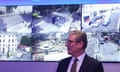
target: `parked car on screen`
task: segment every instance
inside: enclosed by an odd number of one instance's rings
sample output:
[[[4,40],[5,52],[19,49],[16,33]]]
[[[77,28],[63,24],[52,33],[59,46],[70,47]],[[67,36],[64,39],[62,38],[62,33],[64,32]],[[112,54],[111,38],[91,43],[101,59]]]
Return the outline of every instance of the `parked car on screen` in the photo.
[[[110,16],[105,16],[103,20],[102,26],[103,25],[104,26],[108,26],[110,24],[111,20]]]
[[[98,16],[94,18],[90,21],[89,25],[92,27],[97,27],[101,25],[103,21],[103,17],[102,16]]]
[[[97,16],[93,18],[92,18],[90,22],[89,21],[89,25],[93,24],[94,23],[98,20],[102,19],[104,17],[102,16]]]
[[[97,21],[93,23],[92,22],[91,27],[96,27],[100,26],[102,22],[100,21],[102,20],[95,20]]]

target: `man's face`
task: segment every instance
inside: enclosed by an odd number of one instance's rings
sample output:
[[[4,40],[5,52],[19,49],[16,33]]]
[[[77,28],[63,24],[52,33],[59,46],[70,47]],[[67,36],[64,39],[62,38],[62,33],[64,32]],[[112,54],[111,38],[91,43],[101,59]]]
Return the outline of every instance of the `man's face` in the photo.
[[[84,49],[82,48],[83,46],[83,42],[81,41],[77,42],[76,39],[77,36],[75,35],[71,35],[69,36],[68,37],[66,43],[67,44],[65,44],[68,50],[68,54],[70,54],[74,56],[79,56],[82,52],[83,54]]]

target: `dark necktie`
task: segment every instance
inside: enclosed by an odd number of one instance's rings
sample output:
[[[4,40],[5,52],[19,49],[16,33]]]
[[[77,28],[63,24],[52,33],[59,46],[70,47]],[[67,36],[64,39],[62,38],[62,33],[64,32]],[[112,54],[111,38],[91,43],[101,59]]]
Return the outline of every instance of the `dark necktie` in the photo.
[[[76,58],[75,58],[71,68],[71,71],[69,72],[76,72],[77,64],[78,59]]]

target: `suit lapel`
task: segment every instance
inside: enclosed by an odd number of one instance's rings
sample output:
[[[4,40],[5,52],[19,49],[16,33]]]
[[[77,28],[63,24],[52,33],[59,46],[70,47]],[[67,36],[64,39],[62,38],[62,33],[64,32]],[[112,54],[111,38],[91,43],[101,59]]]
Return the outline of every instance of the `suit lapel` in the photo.
[[[89,64],[88,63],[89,59],[88,61],[88,56],[86,54],[85,57],[81,66],[79,72],[87,72],[87,71],[89,67],[88,68]],[[87,68],[87,69],[86,70],[86,68]]]
[[[71,57],[70,57],[64,61],[64,66],[63,64],[64,68],[63,66],[64,70],[63,68],[64,71],[62,72],[67,72],[68,67],[71,59],[73,58]]]

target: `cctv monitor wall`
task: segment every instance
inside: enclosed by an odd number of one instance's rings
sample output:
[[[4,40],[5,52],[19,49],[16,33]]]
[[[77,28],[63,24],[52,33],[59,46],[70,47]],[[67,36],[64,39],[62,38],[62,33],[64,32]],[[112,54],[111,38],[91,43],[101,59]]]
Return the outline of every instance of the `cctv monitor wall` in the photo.
[[[120,43],[119,30],[120,32],[119,16],[120,12],[119,8],[120,8],[119,4],[60,4],[58,5],[27,5],[21,6],[23,5],[18,5],[0,6],[0,21],[1,25],[0,30],[0,60],[3,61],[54,61],[58,61],[62,59],[71,56],[67,54],[67,49],[65,45],[65,41],[69,31],[75,30],[79,30],[84,31],[87,33],[88,37],[88,46],[86,50],[86,53],[90,56],[102,62],[118,62],[120,61],[119,57]]]

